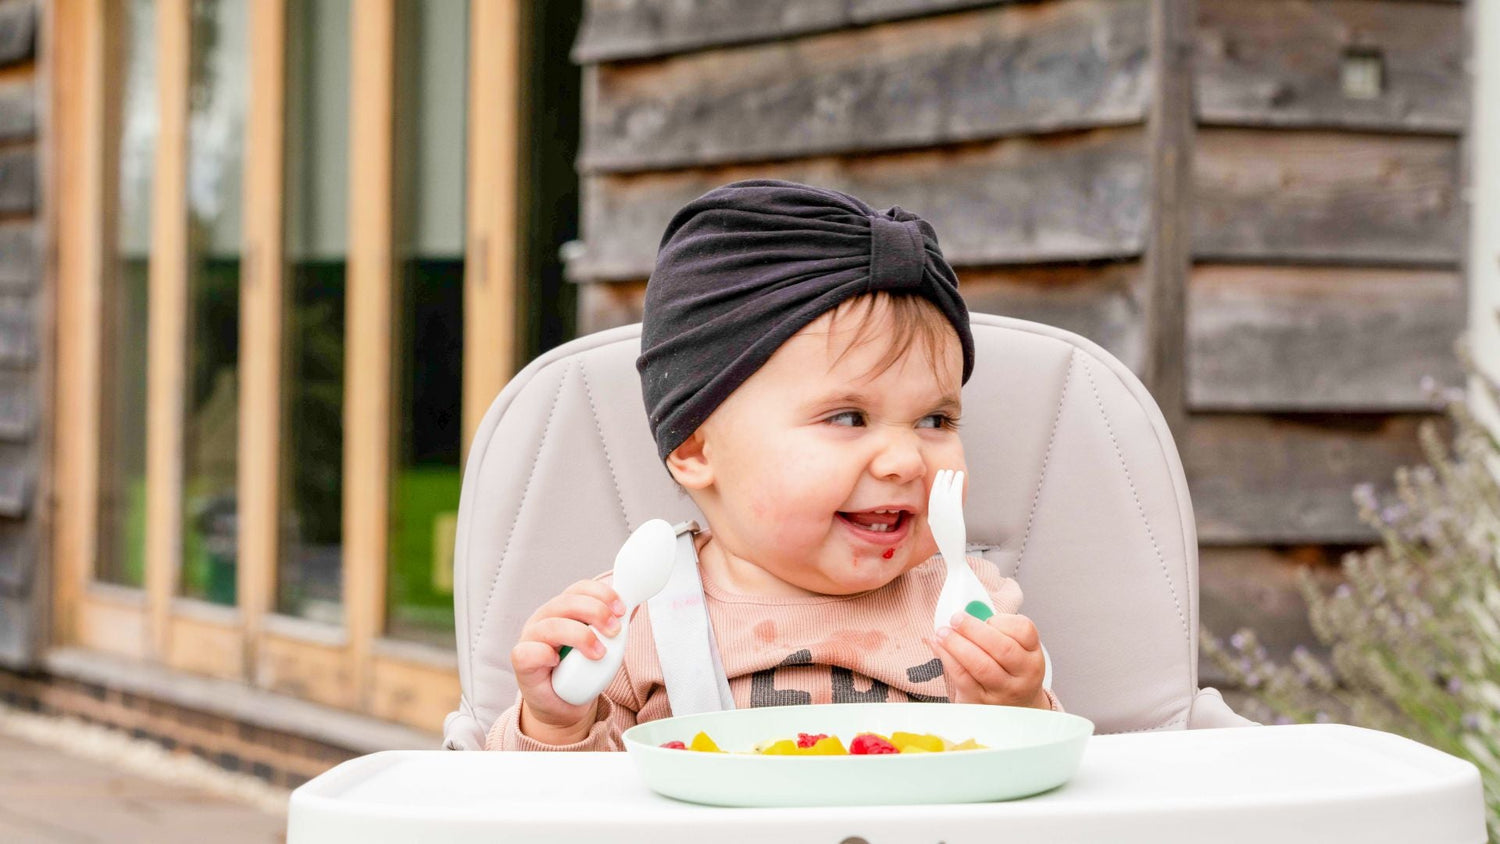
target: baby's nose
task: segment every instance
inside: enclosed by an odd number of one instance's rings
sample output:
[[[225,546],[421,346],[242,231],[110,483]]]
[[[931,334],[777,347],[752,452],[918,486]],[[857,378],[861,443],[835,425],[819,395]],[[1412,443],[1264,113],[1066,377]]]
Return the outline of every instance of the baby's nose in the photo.
[[[894,432],[886,438],[880,450],[871,462],[871,474],[885,480],[908,481],[920,478],[925,473],[926,463],[919,438],[914,431]]]

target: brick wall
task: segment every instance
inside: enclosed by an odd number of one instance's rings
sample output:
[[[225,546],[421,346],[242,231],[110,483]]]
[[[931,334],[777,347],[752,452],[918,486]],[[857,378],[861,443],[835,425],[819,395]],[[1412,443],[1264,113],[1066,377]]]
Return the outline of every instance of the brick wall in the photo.
[[[361,751],[258,726],[151,697],[90,682],[45,675],[0,671],[0,703],[22,710],[48,715],[71,715],[89,723],[100,724],[158,744],[174,752],[191,753],[229,771],[248,773],[280,787],[294,788],[335,765],[359,755]]]

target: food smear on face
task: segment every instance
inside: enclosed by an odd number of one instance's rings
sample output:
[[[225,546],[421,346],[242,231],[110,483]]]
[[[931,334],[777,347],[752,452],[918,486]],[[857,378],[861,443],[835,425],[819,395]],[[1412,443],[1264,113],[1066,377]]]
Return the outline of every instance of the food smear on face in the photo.
[[[859,733],[846,745],[839,737],[821,733],[799,733],[795,739],[789,738],[775,739],[760,743],[750,753],[756,755],[816,756],[831,755],[895,755],[909,753],[928,753],[988,749],[972,738],[954,742],[934,734],[925,734],[897,731],[888,736],[871,732]],[[725,753],[714,740],[701,730],[687,743],[677,740],[661,743],[661,748]]]

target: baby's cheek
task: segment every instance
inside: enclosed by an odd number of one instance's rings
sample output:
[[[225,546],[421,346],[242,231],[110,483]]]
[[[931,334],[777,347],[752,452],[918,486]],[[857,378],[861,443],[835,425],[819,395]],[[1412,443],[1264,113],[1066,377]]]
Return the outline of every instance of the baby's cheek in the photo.
[[[756,521],[763,521],[773,514],[768,511],[768,507],[764,500],[758,498],[750,500],[748,509],[750,517]]]
[[[914,565],[923,562],[937,552],[937,548],[929,530],[924,524],[918,530],[913,532],[908,553],[912,558]]]

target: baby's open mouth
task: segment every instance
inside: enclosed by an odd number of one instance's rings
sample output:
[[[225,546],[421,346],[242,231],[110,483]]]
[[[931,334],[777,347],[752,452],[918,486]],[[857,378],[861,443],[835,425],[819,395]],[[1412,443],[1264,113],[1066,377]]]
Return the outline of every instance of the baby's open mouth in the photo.
[[[878,533],[891,532],[899,529],[911,515],[907,510],[872,510],[871,511],[851,512],[840,511],[837,515],[853,525],[862,529]]]

